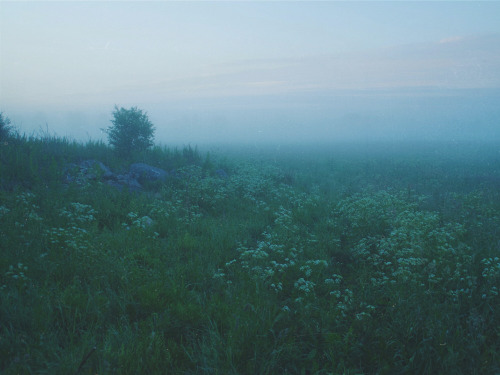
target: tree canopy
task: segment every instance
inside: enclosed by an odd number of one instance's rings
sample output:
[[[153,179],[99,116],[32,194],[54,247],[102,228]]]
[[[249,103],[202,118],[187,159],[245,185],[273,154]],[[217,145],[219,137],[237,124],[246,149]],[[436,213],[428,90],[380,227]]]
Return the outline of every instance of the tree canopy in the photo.
[[[113,114],[112,125],[105,130],[108,136],[109,145],[110,143],[121,156],[129,156],[134,152],[146,150],[153,145],[155,128],[149,119],[146,113],[136,107],[128,109],[115,107]]]

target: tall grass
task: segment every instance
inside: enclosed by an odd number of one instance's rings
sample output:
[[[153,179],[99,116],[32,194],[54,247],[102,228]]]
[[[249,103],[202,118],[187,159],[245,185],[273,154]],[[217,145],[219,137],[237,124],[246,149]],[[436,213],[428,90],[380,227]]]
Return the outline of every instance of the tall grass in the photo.
[[[500,372],[500,320],[498,286],[500,282],[500,192],[497,185],[500,161],[495,150],[464,147],[459,155],[454,147],[433,145],[411,150],[360,150],[338,147],[333,150],[298,150],[275,152],[211,154],[204,158],[190,146],[181,150],[158,147],[134,156],[134,160],[177,172],[163,183],[149,186],[150,192],[132,193],[95,181],[80,185],[62,184],[64,165],[88,159],[97,159],[115,170],[126,169],[131,161],[119,160],[110,148],[99,142],[80,143],[54,137],[14,137],[0,147],[0,372],[7,374],[135,374],[139,373],[214,374],[376,374],[417,373],[494,374]],[[222,167],[228,172],[227,178],[214,172]]]

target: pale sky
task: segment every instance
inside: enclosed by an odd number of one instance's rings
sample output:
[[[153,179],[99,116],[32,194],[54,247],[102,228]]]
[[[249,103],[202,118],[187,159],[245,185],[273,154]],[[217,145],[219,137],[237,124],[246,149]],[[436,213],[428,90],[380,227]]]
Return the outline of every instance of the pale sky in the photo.
[[[110,114],[114,106],[138,106],[145,109],[157,123],[160,134],[175,126],[182,132],[182,119],[189,119],[185,126],[194,126],[192,119],[208,133],[211,122],[217,117],[228,129],[236,118],[224,114],[225,97],[229,107],[248,108],[269,110],[269,98],[274,98],[275,108],[287,109],[286,98],[356,90],[385,93],[389,90],[405,90],[406,94],[432,88],[434,96],[441,90],[500,89],[500,2],[461,1],[431,2],[328,1],[230,2],[145,1],[46,2],[0,1],[0,110],[21,122],[21,127],[39,126],[45,120],[36,118],[36,111],[60,131],[57,118],[64,112],[80,113],[80,127],[88,127],[95,134],[94,124],[85,125],[85,117],[90,122],[98,121],[88,115],[91,111]],[[218,109],[204,120],[206,106]],[[276,113],[264,121],[280,121]],[[200,108],[200,100],[207,103]]]

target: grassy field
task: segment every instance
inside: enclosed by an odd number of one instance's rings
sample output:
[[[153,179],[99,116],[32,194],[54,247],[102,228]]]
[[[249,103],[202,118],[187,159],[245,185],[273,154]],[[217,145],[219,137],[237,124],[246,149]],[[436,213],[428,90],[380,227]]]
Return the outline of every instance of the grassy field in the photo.
[[[303,147],[221,148],[209,155],[190,148],[170,149],[161,146],[133,157],[135,161],[178,172],[163,183],[150,184],[142,193],[121,191],[97,180],[63,185],[64,164],[90,159],[99,160],[114,170],[126,169],[131,161],[119,160],[110,148],[98,141],[82,144],[54,137],[33,138],[17,136],[0,145],[0,373],[5,374],[469,374],[500,374],[500,148],[498,144],[340,145],[310,148]],[[215,173],[222,168],[228,177]]]

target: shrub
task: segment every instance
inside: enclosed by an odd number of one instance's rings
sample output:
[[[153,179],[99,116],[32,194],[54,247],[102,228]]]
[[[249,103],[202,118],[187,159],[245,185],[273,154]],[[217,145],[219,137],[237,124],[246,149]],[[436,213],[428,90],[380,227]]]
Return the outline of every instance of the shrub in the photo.
[[[9,118],[4,116],[2,112],[0,112],[0,141],[3,141],[7,139],[10,135],[11,129],[12,131],[12,127],[10,124],[11,122]]]
[[[121,156],[129,156],[134,152],[146,150],[153,145],[154,133],[155,129],[148,117],[146,113],[136,107],[128,109],[115,107],[113,114],[112,126],[105,130],[108,135],[109,144],[113,146],[117,153]]]

